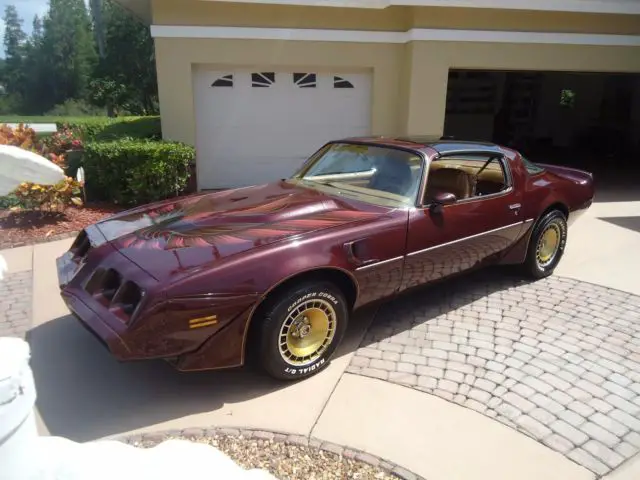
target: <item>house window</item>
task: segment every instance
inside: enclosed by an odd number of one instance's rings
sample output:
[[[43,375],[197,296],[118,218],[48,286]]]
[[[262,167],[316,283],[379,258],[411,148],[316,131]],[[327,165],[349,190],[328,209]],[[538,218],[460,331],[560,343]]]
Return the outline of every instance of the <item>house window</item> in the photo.
[[[564,108],[575,108],[576,95],[574,91],[567,89],[562,89],[560,96],[560,106]]]
[[[261,72],[259,73],[252,73],[252,87],[259,87],[257,88],[264,87],[269,87],[275,83],[275,72]]]
[[[214,82],[213,82],[211,86],[214,87],[233,87],[233,76],[234,75],[231,74],[221,77]]]
[[[334,88],[339,89],[353,89],[354,85],[350,82],[341,77],[337,76],[334,76]]]
[[[317,78],[315,73],[293,73],[293,80],[296,85],[301,88],[315,88],[317,84]]]

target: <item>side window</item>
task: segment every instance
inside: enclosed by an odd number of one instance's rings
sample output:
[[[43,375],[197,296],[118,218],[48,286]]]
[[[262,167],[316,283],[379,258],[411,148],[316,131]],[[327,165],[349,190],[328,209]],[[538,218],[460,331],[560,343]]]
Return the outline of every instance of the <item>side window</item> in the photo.
[[[490,195],[499,193],[509,187],[509,178],[503,158],[499,156],[488,155],[465,155],[447,156],[431,162],[427,182],[427,187],[425,193],[425,203],[430,203],[438,193],[453,193],[458,200],[462,200]]]

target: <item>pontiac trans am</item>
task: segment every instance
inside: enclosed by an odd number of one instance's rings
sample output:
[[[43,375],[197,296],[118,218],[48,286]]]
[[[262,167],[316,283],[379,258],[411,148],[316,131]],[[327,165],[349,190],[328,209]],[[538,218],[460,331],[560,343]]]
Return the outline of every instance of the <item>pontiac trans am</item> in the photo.
[[[182,371],[237,367],[254,358],[271,376],[285,380],[304,378],[326,367],[342,338],[352,311],[455,274],[491,264],[519,265],[525,275],[538,279],[551,274],[564,253],[569,225],[591,206],[594,195],[593,175],[574,168],[531,163],[518,152],[495,144],[408,138],[371,137],[331,141],[314,153],[291,178],[264,185],[195,195],[136,208],[92,224],[79,234],[68,251],[57,260],[61,294],[72,313],[121,361],[163,358]]]

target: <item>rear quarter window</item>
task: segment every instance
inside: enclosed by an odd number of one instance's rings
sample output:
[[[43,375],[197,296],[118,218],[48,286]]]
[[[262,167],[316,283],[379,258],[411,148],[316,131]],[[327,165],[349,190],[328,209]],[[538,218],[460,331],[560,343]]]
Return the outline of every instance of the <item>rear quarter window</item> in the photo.
[[[537,165],[530,161],[526,158],[522,156],[521,155],[522,162],[525,168],[529,174],[534,175],[545,172],[545,169]]]

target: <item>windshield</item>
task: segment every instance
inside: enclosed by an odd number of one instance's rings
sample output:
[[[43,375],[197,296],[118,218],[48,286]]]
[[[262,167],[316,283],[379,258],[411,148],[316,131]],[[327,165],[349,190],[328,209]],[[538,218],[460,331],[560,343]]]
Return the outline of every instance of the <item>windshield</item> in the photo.
[[[388,206],[414,205],[423,172],[423,158],[416,153],[387,147],[344,143],[333,143],[326,146],[307,162],[303,168],[290,180],[331,193],[354,198],[371,203]]]

